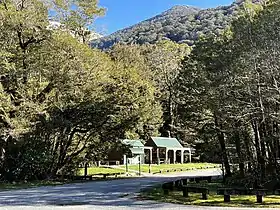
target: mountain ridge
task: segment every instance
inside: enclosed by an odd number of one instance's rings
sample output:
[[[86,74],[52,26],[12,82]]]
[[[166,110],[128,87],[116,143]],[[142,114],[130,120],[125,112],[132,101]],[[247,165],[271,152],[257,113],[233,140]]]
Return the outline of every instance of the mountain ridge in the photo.
[[[96,48],[105,49],[111,48],[115,43],[132,44],[134,43],[139,44],[144,44],[148,43],[153,44],[160,40],[170,40],[179,43],[186,43],[191,46],[196,42],[201,35],[213,34],[220,34],[225,28],[229,26],[233,18],[236,17],[241,6],[244,2],[244,0],[238,0],[227,6],[221,6],[214,8],[202,9],[186,5],[177,5],[162,13],[124,29],[116,31],[110,35],[92,41],[91,46]],[[256,0],[251,1],[256,3]]]

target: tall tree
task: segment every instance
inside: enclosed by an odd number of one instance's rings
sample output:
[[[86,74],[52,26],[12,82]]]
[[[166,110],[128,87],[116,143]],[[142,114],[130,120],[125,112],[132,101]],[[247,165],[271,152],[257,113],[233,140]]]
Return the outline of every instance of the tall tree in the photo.
[[[190,51],[190,47],[184,44],[178,44],[174,42],[170,41],[161,41],[152,46],[151,44],[149,53],[146,54],[147,60],[148,65],[152,73],[153,78],[156,84],[158,92],[158,98],[162,105],[164,113],[163,117],[164,123],[160,130],[161,136],[170,136],[170,135],[179,137],[178,135],[181,128],[178,121],[177,116],[177,102],[176,104],[177,97],[176,80],[178,76],[179,72],[181,68],[181,61],[183,60],[184,56],[188,55]]]
[[[0,55],[1,59],[0,64],[0,104],[1,156],[2,160],[1,175],[4,180],[46,178],[73,165],[74,169],[81,160],[96,148],[96,142],[113,142],[129,134],[134,135],[144,132],[145,125],[153,125],[151,132],[157,129],[157,124],[160,124],[161,111],[153,96],[155,90],[151,81],[146,78],[141,70],[136,66],[128,66],[119,61],[113,61],[106,54],[90,48],[77,40],[73,34],[75,23],[82,27],[88,27],[93,17],[103,11],[97,7],[97,1],[69,1],[65,5],[63,1],[0,1],[0,8]],[[65,29],[61,28],[54,30],[49,26],[49,13],[51,8],[56,9],[53,15],[65,25]]]

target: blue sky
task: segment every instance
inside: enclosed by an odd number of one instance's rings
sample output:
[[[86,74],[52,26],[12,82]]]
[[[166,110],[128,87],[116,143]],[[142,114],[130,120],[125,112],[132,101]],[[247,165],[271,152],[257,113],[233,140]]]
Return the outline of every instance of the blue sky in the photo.
[[[116,31],[132,25],[161,13],[162,12],[169,9],[173,6],[178,5],[185,5],[194,6],[202,8],[206,8],[215,7],[219,5],[227,5],[231,4],[234,0],[99,0],[99,5],[108,9],[105,16],[97,19],[95,24],[95,28],[97,32],[104,34],[109,34]]]

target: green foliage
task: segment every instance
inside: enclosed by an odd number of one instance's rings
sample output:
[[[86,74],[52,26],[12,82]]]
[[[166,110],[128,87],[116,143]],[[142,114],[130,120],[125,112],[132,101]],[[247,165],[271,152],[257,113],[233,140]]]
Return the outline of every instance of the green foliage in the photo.
[[[181,62],[185,55],[190,54],[191,48],[184,44],[180,44],[167,40],[158,42],[154,45],[150,44],[144,45],[115,45],[109,52],[113,60],[120,61],[126,66],[135,68],[140,70],[142,77],[152,82],[155,87],[154,93],[157,101],[162,106],[163,116],[163,124],[159,131],[162,136],[167,136],[170,134],[175,137],[178,133],[176,126],[179,126],[176,116],[177,107],[175,102],[177,99],[176,80],[181,67]],[[146,135],[143,139],[146,139],[153,134],[146,128],[142,133]]]
[[[65,24],[71,28],[72,29],[81,29],[84,27],[89,27],[93,22],[97,16],[103,15],[105,11],[104,8],[100,8],[98,5],[98,0],[52,0],[46,2],[49,7],[49,8],[54,14],[53,18],[57,20],[59,22]]]
[[[193,129],[195,138],[202,139],[205,145],[210,144],[219,145],[227,173],[230,173],[229,162],[238,163],[240,170],[240,175],[244,177],[245,163],[250,163],[248,170],[254,178],[252,182],[257,185],[264,182],[267,175],[272,174],[277,174],[279,153],[278,143],[278,105],[279,97],[278,84],[279,78],[278,63],[279,45],[278,47],[279,36],[277,32],[278,25],[279,1],[268,1],[266,5],[250,7],[245,5],[243,13],[233,23],[232,27],[221,37],[212,36],[203,38],[197,43],[192,52],[183,62],[183,68],[178,78],[180,94],[184,100],[180,105],[182,122]]]
[[[15,2],[0,2],[0,58],[0,128],[1,134],[0,139],[1,157],[0,178],[8,180],[28,180],[49,178],[59,173],[65,173],[74,172],[78,164],[86,160],[91,160],[106,156],[106,148],[110,148],[120,139],[125,138],[128,133],[143,135],[145,127],[149,127],[151,133],[156,132],[161,118],[161,109],[154,96],[155,88],[151,81],[138,66],[128,66],[122,61],[113,60],[106,54],[90,48],[76,39],[73,33],[77,27],[83,28],[89,25],[94,17],[103,11],[97,7],[97,1],[48,1],[44,2],[28,0],[19,5]],[[56,10],[55,17],[65,24],[65,28],[54,30],[49,27],[48,12],[51,8]]]
[[[201,36],[215,35],[219,35],[223,33],[223,30],[229,27],[231,22],[239,15],[239,11],[243,6],[244,0],[240,1],[236,1],[228,6],[221,6],[216,8],[206,9],[202,9],[186,6],[176,6],[161,14],[126,29],[121,30],[103,38],[101,38],[92,42],[92,46],[102,49],[106,49],[111,48],[115,43],[130,44],[154,44],[161,40],[168,40],[180,43],[184,43],[193,46],[198,41]],[[251,0],[246,2],[252,2]]]

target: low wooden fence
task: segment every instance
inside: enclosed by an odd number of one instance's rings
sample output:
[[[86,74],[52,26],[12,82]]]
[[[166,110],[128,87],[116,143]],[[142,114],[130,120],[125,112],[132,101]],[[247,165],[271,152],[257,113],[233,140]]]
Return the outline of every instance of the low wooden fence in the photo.
[[[158,173],[163,173],[176,172],[180,172],[192,170],[208,169],[215,168],[220,168],[222,167],[218,165],[216,166],[206,166],[202,167],[190,168],[174,168],[164,169],[160,169],[159,172],[155,172],[155,174]]]
[[[169,195],[170,190],[171,191],[176,190],[182,191],[182,196],[185,197],[189,197],[189,192],[196,193],[201,193],[201,199],[206,200],[208,199],[209,191],[210,190],[206,187],[200,186],[196,186],[192,184],[193,182],[198,183],[202,181],[206,181],[209,183],[217,176],[204,176],[203,177],[199,177],[187,178],[182,179],[171,182],[169,182],[162,184],[162,188],[164,193],[164,195]],[[256,202],[259,203],[263,203],[263,199],[266,194],[268,191],[267,189],[237,188],[218,188],[217,191],[217,195],[223,195],[224,197],[224,202],[226,203],[231,201],[231,195],[256,195]],[[279,189],[274,192],[279,192],[280,194],[280,189]]]

